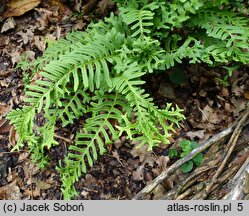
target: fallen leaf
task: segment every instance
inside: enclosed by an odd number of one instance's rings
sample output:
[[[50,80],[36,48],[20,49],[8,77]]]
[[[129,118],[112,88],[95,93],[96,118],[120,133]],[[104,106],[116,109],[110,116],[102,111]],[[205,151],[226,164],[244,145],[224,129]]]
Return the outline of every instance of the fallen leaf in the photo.
[[[46,48],[46,43],[44,39],[44,37],[36,36],[34,38],[34,42],[36,46],[40,51],[44,52]]]
[[[98,3],[96,11],[100,16],[103,16],[114,7],[115,3],[113,1],[109,0],[102,0]]]
[[[165,188],[160,184],[158,184],[152,192],[153,196],[153,200],[157,200],[161,198],[165,193]]]
[[[244,93],[244,98],[248,100],[249,100],[249,91],[245,92]]]
[[[59,9],[59,13],[62,15],[69,15],[73,12],[64,4],[63,4],[61,0],[50,0],[49,3],[50,7],[52,7],[57,6]]]
[[[20,62],[21,58],[20,53],[20,51],[12,51],[10,55],[11,55],[11,60],[13,65],[15,65],[15,63]]]
[[[235,108],[234,110],[234,114],[237,115],[243,110],[246,108],[246,105],[248,101],[247,101],[244,99],[232,99],[231,101]]]
[[[20,200],[22,195],[20,191],[20,189],[18,185],[17,186],[17,182],[16,180],[11,183],[7,185],[0,187],[0,199],[3,200]]]
[[[11,17],[7,19],[2,26],[1,31],[1,33],[5,32],[11,29],[15,28],[16,24],[14,19]]]
[[[16,132],[13,126],[11,126],[9,134],[9,142],[12,147],[13,147],[17,144],[16,143],[17,138],[18,140]]]
[[[145,145],[140,148],[137,148],[137,145],[140,144],[136,142],[132,142],[131,145],[133,144],[134,146],[130,153],[131,153],[131,154],[135,159],[135,157],[139,157],[140,162],[142,163],[145,159],[146,158],[151,154],[151,151],[148,151],[148,147],[149,146]]]
[[[167,167],[167,165],[169,161],[170,160],[168,156],[160,156],[156,161],[156,163],[159,164],[157,165],[163,169],[161,170],[165,170]]]
[[[27,29],[26,32],[20,31],[16,33],[21,36],[24,44],[26,44],[30,41],[31,41],[34,35],[34,33],[30,30],[32,29]]]
[[[41,196],[41,190],[38,188],[34,189],[36,190],[25,190],[23,193],[24,196],[34,197],[38,197]]]
[[[119,153],[115,150],[111,152],[113,153],[112,154],[114,158],[116,158],[119,163],[124,167],[123,163],[121,162]]]
[[[5,12],[3,13],[3,17],[21,16],[22,15],[28,11],[32,10],[34,8],[40,4],[41,2],[41,0],[11,0],[11,1],[7,3],[7,8]]]
[[[232,89],[232,93],[236,96],[239,97],[243,95],[243,87],[241,86],[236,86]]]
[[[85,198],[88,196],[89,192],[85,190],[84,189],[81,193],[81,195]]]
[[[11,105],[3,104],[5,105],[0,104],[0,115],[5,115],[10,111],[12,106]]]
[[[33,182],[36,183],[36,187],[40,189],[45,190],[49,189],[53,186],[52,185],[44,181],[40,180],[38,180],[34,179]]]
[[[186,133],[187,138],[188,137],[192,140],[197,137],[197,138],[202,139],[203,139],[205,130],[199,130],[197,131],[190,131]]]
[[[133,175],[133,179],[136,181],[140,181],[144,180],[144,165],[139,166],[136,170],[137,171],[134,171],[132,175]]]
[[[5,133],[9,131],[11,126],[8,124],[8,120],[4,119],[0,119],[0,134],[1,134]]]
[[[221,121],[221,119],[215,111],[215,110],[210,107],[211,106],[206,105],[202,111],[202,119],[205,123],[205,121],[209,121],[211,123],[215,124]]]
[[[92,174],[88,174],[85,176],[85,180],[83,181],[85,186],[88,187],[96,184],[96,178],[91,175]]]

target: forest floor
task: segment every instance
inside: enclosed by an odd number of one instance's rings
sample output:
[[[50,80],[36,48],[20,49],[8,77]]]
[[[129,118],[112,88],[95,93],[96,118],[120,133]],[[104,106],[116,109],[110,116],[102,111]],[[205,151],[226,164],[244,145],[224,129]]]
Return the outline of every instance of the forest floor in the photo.
[[[178,105],[183,111],[186,118],[177,129],[170,141],[171,145],[163,145],[150,152],[145,148],[137,149],[136,144],[127,140],[125,136],[116,141],[105,155],[100,157],[87,174],[82,176],[76,185],[79,195],[76,199],[130,199],[177,160],[169,158],[168,153],[171,147],[179,148],[179,143],[184,139],[193,140],[201,144],[217,133],[223,130],[233,123],[245,108],[249,98],[249,69],[247,65],[235,70],[230,78],[224,81],[224,77],[227,73],[226,69],[219,67],[211,68],[201,64],[193,65],[184,63],[164,73],[156,74],[145,77],[147,90],[153,97],[156,104],[163,105],[168,102]],[[104,17],[111,11],[115,11],[115,6],[106,0],[98,1],[88,1],[92,4],[70,6],[54,0],[49,3],[41,3],[36,8],[29,11],[23,15],[17,16],[18,11],[11,11],[6,8],[0,19],[0,157],[0,199],[63,199],[60,190],[60,177],[56,167],[66,152],[67,147],[72,141],[77,129],[77,124],[70,127],[56,129],[56,138],[61,145],[57,148],[52,149],[48,154],[51,159],[49,167],[43,170],[34,165],[26,148],[18,152],[10,152],[17,141],[18,137],[13,127],[5,117],[11,109],[23,106],[24,89],[27,83],[27,73],[16,67],[22,56],[28,56],[28,60],[33,60],[42,55],[50,41],[65,37],[67,33],[77,30],[84,31],[89,23]],[[191,175],[192,172],[187,173],[177,170],[174,174],[155,189],[148,199],[158,199]],[[227,184],[236,172],[236,170],[222,183],[222,187],[216,187],[209,196],[210,199],[221,199],[226,193]],[[237,149],[233,156],[237,160],[230,160],[238,164],[237,171],[249,154],[248,147]],[[209,182],[216,170],[216,165],[203,173],[195,182]],[[172,73],[177,70],[181,72],[182,80],[179,84],[172,82]],[[248,144],[249,132],[248,127],[243,131],[244,141]],[[79,7],[85,13],[71,12]],[[191,193],[182,198],[187,199],[192,197]],[[225,143],[218,148],[224,149]],[[24,8],[19,7],[19,12]]]

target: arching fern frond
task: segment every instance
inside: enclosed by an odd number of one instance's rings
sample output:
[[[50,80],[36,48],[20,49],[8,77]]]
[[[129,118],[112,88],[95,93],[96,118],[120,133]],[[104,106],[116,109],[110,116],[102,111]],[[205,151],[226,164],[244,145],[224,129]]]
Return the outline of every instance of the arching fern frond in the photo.
[[[216,62],[225,62],[234,61],[241,62],[245,64],[249,62],[248,58],[249,54],[249,24],[248,20],[244,17],[239,17],[236,13],[228,11],[222,10],[224,11],[208,10],[199,11],[198,14],[192,18],[189,24],[189,28],[195,28],[196,26],[200,28],[205,29],[206,33],[197,35],[197,37],[201,38],[205,47],[205,51],[208,55],[213,57]]]
[[[127,67],[127,68],[122,75],[116,77],[113,83],[116,91],[122,93],[130,104],[136,117],[135,123],[129,122],[126,115],[123,115],[124,121],[128,124],[123,127],[118,127],[121,132],[126,132],[130,139],[137,140],[141,141],[140,145],[148,144],[148,150],[152,150],[152,148],[162,142],[166,144],[170,142],[168,139],[170,135],[170,131],[174,131],[171,122],[168,126],[167,120],[168,120],[176,124],[184,117],[181,113],[182,110],[178,109],[172,109],[170,104],[167,105],[166,109],[159,109],[152,101],[148,94],[145,93],[145,90],[138,87],[145,82],[140,79],[144,73],[139,72],[140,69],[135,62]]]
[[[105,144],[110,144],[119,137],[119,131],[112,125],[110,121],[116,121],[121,123],[122,119],[121,114],[122,116],[122,107],[126,106],[122,98],[119,94],[111,94],[105,95],[97,94],[93,99],[92,106],[88,111],[92,113],[92,117],[87,119],[82,132],[78,133],[76,139],[75,145],[71,145],[69,148],[70,152],[67,156],[65,160],[65,167],[60,167],[60,169],[62,180],[62,190],[66,199],[69,199],[76,194],[74,183],[78,180],[82,173],[86,173],[87,169],[87,166],[93,166],[94,161],[97,160],[98,154],[102,155],[106,151]]]
[[[80,83],[82,82],[84,90],[89,89],[93,92],[94,87],[99,88],[102,79],[109,86],[113,85],[110,79],[111,73],[109,70],[108,63],[112,63],[114,60],[116,55],[115,50],[121,46],[123,42],[124,36],[118,33],[110,32],[103,36],[101,36],[96,40],[91,43],[86,45],[78,43],[74,45],[74,50],[66,55],[61,56],[60,60],[53,61],[46,65],[43,72],[40,73],[44,80],[37,80],[35,84],[30,85],[27,87],[28,91],[26,93],[29,97],[24,100],[29,103],[34,107],[38,107],[38,112],[40,112],[46,102],[45,108],[44,106],[45,111],[50,107],[52,102],[58,107],[62,106],[60,99],[64,98],[64,94],[72,92],[68,88],[68,83],[73,84],[73,90],[77,91]],[[51,101],[51,95],[53,95],[53,101]]]
[[[165,68],[169,68],[174,66],[176,62],[178,63],[182,63],[182,58],[186,58],[188,59],[190,63],[196,63],[201,62],[204,56],[203,57],[204,51],[204,47],[201,43],[201,42],[190,36],[182,42],[182,38],[178,35],[174,35],[170,38],[169,38],[166,44],[166,48],[165,48],[167,51],[164,57],[163,56]],[[182,45],[178,45],[178,43],[183,43]],[[212,63],[211,61],[208,63]]]
[[[191,20],[189,24],[190,27],[198,26],[199,27],[206,30],[207,35],[211,37],[219,39],[226,42],[226,47],[231,47],[233,44],[241,48],[246,48],[245,45],[239,45],[248,43],[249,37],[249,20],[244,17],[239,17],[236,13],[227,11],[204,10],[206,11],[201,11],[195,16]]]

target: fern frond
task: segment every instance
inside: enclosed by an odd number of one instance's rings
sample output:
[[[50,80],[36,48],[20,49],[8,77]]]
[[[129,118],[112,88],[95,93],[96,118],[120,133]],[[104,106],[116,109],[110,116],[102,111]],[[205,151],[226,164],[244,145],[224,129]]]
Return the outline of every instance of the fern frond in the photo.
[[[33,125],[33,119],[35,115],[35,109],[31,107],[25,106],[21,109],[12,110],[7,117],[10,121],[10,123],[14,125],[19,137],[18,140],[17,144],[15,146],[11,151],[20,150],[20,148],[24,146],[23,142],[27,140],[32,139],[33,135],[32,131]]]
[[[65,96],[61,102],[61,106],[54,109],[51,108],[49,113],[53,115],[53,114],[57,116],[62,122],[62,126],[64,127],[68,125],[73,123],[75,119],[79,119],[86,111],[88,101],[89,103],[90,101],[90,97],[83,89],[81,84],[79,88],[76,92],[72,91],[68,94],[65,94]]]
[[[118,33],[110,32],[107,35],[100,37],[95,41],[90,44],[86,44],[86,45],[78,43],[74,45],[74,49],[72,52],[62,56],[59,60],[53,61],[46,65],[43,72],[40,73],[44,80],[37,80],[36,83],[27,87],[28,91],[26,93],[29,97],[24,100],[29,103],[34,107],[38,107],[38,112],[40,112],[43,107],[44,103],[46,103],[44,110],[48,109],[51,105],[51,96],[52,94],[54,99],[53,101],[58,107],[62,106],[60,99],[65,97],[65,93],[71,93],[68,89],[68,84],[71,83],[74,87],[73,91],[77,91],[80,83],[82,82],[85,90],[89,88],[93,92],[94,87],[99,88],[102,78],[106,82],[108,86],[112,86],[111,75],[109,69],[108,64],[113,62],[116,56],[115,50],[121,46],[123,42],[123,35]]]
[[[190,64],[191,63],[200,63],[203,58],[204,51],[204,47],[201,43],[201,42],[190,36],[186,39],[180,47],[177,43],[182,41],[182,38],[178,35],[173,35],[172,38],[169,38],[166,44],[166,48],[165,48],[167,51],[164,57],[164,62],[165,68],[169,69],[169,68],[174,66],[175,62],[180,63],[182,63],[182,59],[185,58],[189,59]],[[208,63],[212,63],[211,61]]]
[[[105,95],[98,94],[92,99],[98,101],[91,103],[92,107],[88,111],[92,113],[92,117],[88,118],[84,126],[83,132],[77,134],[75,145],[70,145],[69,150],[71,151],[68,155],[65,160],[65,168],[60,168],[62,175],[62,190],[66,199],[71,198],[76,192],[74,187],[74,183],[78,180],[82,173],[86,173],[87,169],[87,166],[93,166],[94,161],[97,160],[98,154],[102,155],[106,151],[104,146],[113,142],[112,140],[118,139],[119,132],[110,122],[111,120],[115,120],[120,123],[122,120],[121,116],[123,112],[119,109],[126,105],[122,99],[119,94],[111,94]]]
[[[140,79],[144,73],[140,72],[140,66],[139,68],[135,62],[126,69],[122,75],[116,77],[113,83],[116,91],[122,93],[130,104],[136,117],[135,123],[131,123],[126,119],[126,115],[123,115],[124,121],[128,124],[124,127],[118,127],[121,132],[125,132],[129,135],[129,139],[138,140],[142,143],[139,145],[149,144],[148,150],[152,150],[152,148],[162,142],[166,144],[170,142],[168,139],[170,135],[169,131],[174,131],[172,125],[173,124],[167,125],[167,120],[177,124],[184,117],[181,113],[182,110],[178,109],[172,109],[170,104],[163,110],[158,108],[152,101],[148,94],[146,94],[144,90],[138,87],[145,82]]]
[[[247,19],[243,17],[239,17],[236,13],[232,12],[225,11],[205,10],[206,11],[201,11],[195,16],[193,18],[189,24],[191,28],[198,26],[198,27],[206,30],[206,34],[199,34],[198,37],[202,38],[203,42],[205,46],[205,52],[209,55],[213,57],[217,62],[225,62],[234,61],[241,62],[245,64],[249,62],[248,58],[249,56],[249,23]],[[209,37],[217,40],[212,40],[207,37]]]
[[[65,54],[71,51],[72,49],[72,45],[76,43],[76,42],[85,43],[86,39],[87,38],[85,33],[78,31],[74,31],[76,32],[69,33],[66,37],[65,39],[61,39],[57,41],[47,48],[41,57],[37,58],[35,61],[31,62],[29,62],[29,64],[24,67],[21,67],[25,70],[32,68],[32,73],[34,74],[42,69],[45,65],[51,61],[59,59],[61,55]]]
[[[141,37],[143,36],[151,33],[151,28],[153,25],[153,18],[154,14],[155,13],[151,12],[159,6],[155,3],[150,3],[139,9],[136,8],[132,5],[126,7],[122,7],[118,10],[120,10],[120,15],[123,19],[124,22],[130,27],[131,33],[131,37],[137,37],[137,36]]]

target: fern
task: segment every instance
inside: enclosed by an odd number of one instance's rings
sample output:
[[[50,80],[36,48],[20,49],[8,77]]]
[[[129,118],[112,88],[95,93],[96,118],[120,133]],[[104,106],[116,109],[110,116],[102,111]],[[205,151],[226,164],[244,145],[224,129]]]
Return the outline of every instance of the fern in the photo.
[[[144,6],[140,9],[136,8],[132,5],[125,7],[121,7],[120,10],[120,16],[122,17],[124,22],[129,26],[130,26],[131,33],[131,37],[137,37],[137,36],[141,37],[145,35],[152,33],[150,29],[153,25],[153,20],[154,14],[155,13],[151,12],[159,6],[155,3],[151,3]]]
[[[69,152],[58,167],[62,182],[61,189],[65,199],[70,199],[77,195],[74,185],[79,179],[96,160],[107,151],[106,146],[112,143],[122,135],[126,135],[129,139],[139,141],[139,147],[146,145],[150,151],[161,143],[169,144],[169,138],[180,121],[184,119],[183,110],[169,103],[161,107],[157,106],[143,88],[144,74],[163,71],[187,60],[191,63],[205,63],[209,65],[248,64],[248,54],[249,29],[247,19],[237,13],[238,9],[235,3],[231,4],[229,0],[222,0],[209,2],[198,0],[165,1],[161,0],[150,1],[144,0],[118,1],[119,16],[112,14],[103,21],[90,24],[85,32],[71,32],[67,37],[56,42],[45,51],[44,55],[31,63],[30,67],[34,73],[39,72],[41,78],[26,86],[26,105],[21,109],[17,108],[9,113],[8,117],[19,135],[18,143],[13,150],[18,150],[27,145],[34,161],[44,168],[49,163],[49,159],[45,152],[51,148],[55,147],[60,143],[55,139],[56,127],[61,124],[62,128],[79,120],[83,124],[77,133],[75,142],[68,147]],[[43,120],[41,125],[33,125],[38,114]],[[27,62],[21,64],[27,68]]]
[[[121,100],[118,94],[112,95],[102,95],[98,94],[100,95],[94,97],[93,101],[97,100],[96,102],[92,102],[92,107],[87,111],[92,113],[92,117],[87,119],[82,133],[78,133],[76,139],[75,145],[70,146],[68,150],[74,151],[74,153],[69,153],[65,160],[66,165],[62,172],[62,186],[64,195],[66,199],[70,198],[76,194],[74,187],[74,182],[78,181],[78,179],[81,175],[81,173],[86,173],[87,169],[86,164],[86,160],[89,166],[93,166],[93,161],[97,159],[98,155],[97,150],[101,155],[105,153],[105,144],[111,144],[113,139],[114,140],[118,138],[119,132],[115,128],[110,122],[110,120],[117,120],[118,122],[122,121],[122,112],[115,106],[125,107],[125,103]]]

